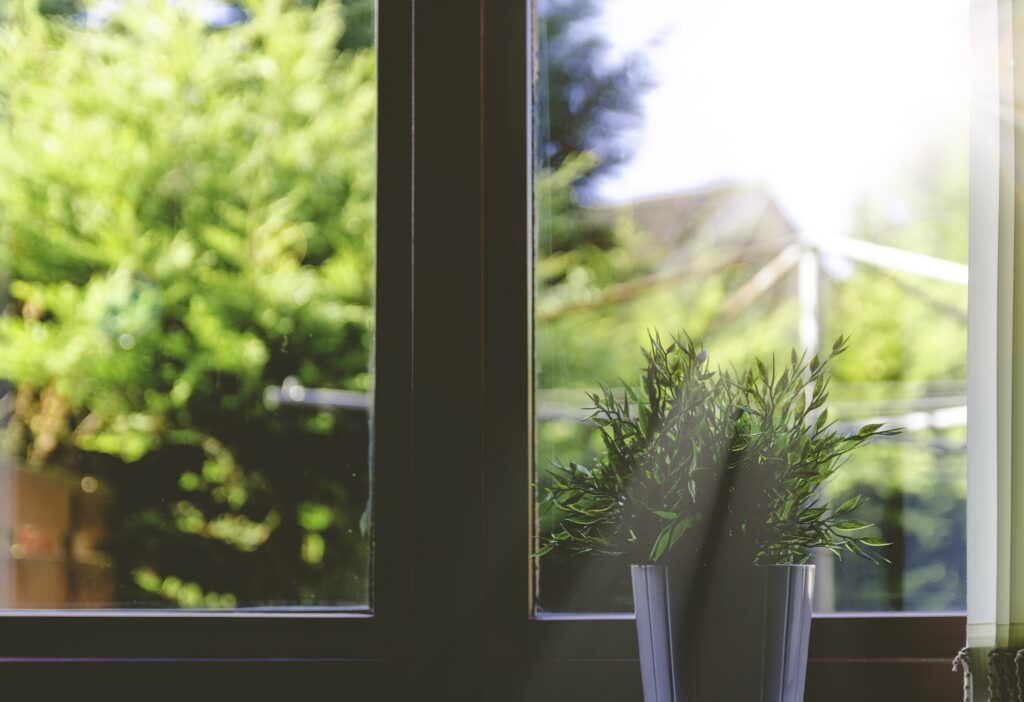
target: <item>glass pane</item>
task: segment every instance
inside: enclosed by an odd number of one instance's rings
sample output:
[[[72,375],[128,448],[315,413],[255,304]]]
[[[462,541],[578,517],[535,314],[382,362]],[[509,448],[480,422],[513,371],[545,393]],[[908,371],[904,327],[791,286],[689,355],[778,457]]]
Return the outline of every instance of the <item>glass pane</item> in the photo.
[[[607,0],[542,0],[539,7],[535,187],[537,234],[535,273],[536,475],[540,542],[563,530],[571,513],[547,500],[556,464],[599,465],[605,449],[592,419],[587,393],[606,383],[621,400],[625,386],[638,384],[650,333],[687,335],[703,345],[713,368],[744,370],[754,358],[786,364],[791,350],[826,353],[838,335],[849,336],[849,349],[831,362],[830,415],[839,431],[853,431],[869,421],[905,429],[856,451],[824,490],[836,504],[858,493],[866,500],[855,515],[874,526],[862,533],[890,543],[876,551],[891,562],[878,565],[848,554],[840,561],[811,552],[818,565],[816,611],[964,609],[967,241],[968,53],[966,0],[845,3],[796,0],[766,3],[747,0],[615,3]],[[536,560],[537,612],[632,611],[627,557],[570,555],[558,548]]]
[[[0,1],[0,446],[0,608],[241,608],[317,606],[366,608],[369,601],[369,464],[375,227],[375,67],[372,0],[351,0],[314,7],[298,2],[223,3],[218,0],[73,3]]]

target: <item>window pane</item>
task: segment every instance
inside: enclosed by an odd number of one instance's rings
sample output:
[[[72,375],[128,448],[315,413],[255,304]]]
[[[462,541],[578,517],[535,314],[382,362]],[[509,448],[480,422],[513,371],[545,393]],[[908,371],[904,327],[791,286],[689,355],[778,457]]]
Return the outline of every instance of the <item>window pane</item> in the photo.
[[[319,606],[365,607],[369,601],[369,465],[375,228],[375,70],[372,0],[350,0],[313,7],[301,3],[115,2],[78,7],[70,2],[43,3],[42,15],[21,2],[0,2],[0,437],[0,606],[8,608],[233,608]]]
[[[589,416],[587,390],[638,382],[649,333],[686,334],[704,344],[714,366],[743,368],[753,357],[789,359],[790,349],[827,350],[838,335],[850,336],[850,349],[833,362],[830,416],[844,430],[876,420],[905,430],[860,449],[827,488],[830,497],[864,494],[860,518],[876,525],[869,533],[892,544],[879,551],[892,563],[877,565],[854,557],[818,560],[816,611],[964,609],[965,509],[968,3],[964,0],[840,3],[805,0],[765,3],[749,0],[617,3],[604,0],[545,0],[540,3],[536,123],[537,256],[535,265],[536,451],[540,535],[556,534],[566,515],[543,500],[553,464],[598,462],[604,446]],[[557,550],[537,560],[537,611],[631,611],[628,568],[613,557],[563,556]]]

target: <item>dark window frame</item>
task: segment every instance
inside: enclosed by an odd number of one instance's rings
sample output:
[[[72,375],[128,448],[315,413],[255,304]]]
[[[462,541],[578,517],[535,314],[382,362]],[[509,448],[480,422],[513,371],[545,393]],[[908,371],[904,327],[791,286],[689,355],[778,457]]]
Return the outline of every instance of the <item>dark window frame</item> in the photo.
[[[628,617],[533,618],[531,592],[533,378],[532,357],[531,126],[532,26],[531,0],[380,0],[378,7],[379,142],[377,330],[373,492],[374,544],[372,615],[318,614],[262,615],[203,613],[6,613],[0,616],[0,670],[8,683],[52,691],[90,681],[107,687],[137,683],[177,690],[232,680],[239,695],[301,686],[384,700],[442,690],[452,700],[640,699],[634,628]],[[954,699],[958,683],[948,667],[963,639],[964,617],[956,615],[828,616],[814,619],[808,699]]]

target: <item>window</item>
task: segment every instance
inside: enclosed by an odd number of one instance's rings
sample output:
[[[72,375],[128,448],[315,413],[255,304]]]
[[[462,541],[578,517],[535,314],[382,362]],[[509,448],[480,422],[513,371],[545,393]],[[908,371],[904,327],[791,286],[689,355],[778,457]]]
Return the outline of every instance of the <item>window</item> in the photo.
[[[602,315],[586,308],[600,297],[600,287],[585,279],[575,292],[568,286],[545,298],[544,277],[566,262],[554,260],[564,249],[544,248],[552,242],[544,227],[572,227],[572,217],[559,219],[551,214],[558,204],[556,187],[567,182],[544,172],[542,160],[558,153],[555,142],[545,131],[543,116],[531,125],[535,131],[527,141],[508,147],[496,141],[485,141],[485,153],[491,154],[488,172],[494,174],[485,183],[485,190],[501,220],[486,219],[491,264],[484,277],[505,295],[524,295],[528,292],[517,286],[528,269],[521,256],[532,260],[533,254],[492,235],[512,228],[507,219],[514,210],[516,197],[527,198],[530,193],[508,193],[520,173],[522,149],[539,143],[547,147],[539,151],[540,163],[531,163],[533,180],[542,186],[535,192],[538,221],[536,231],[539,261],[529,284],[539,288],[530,317],[538,323],[521,322],[521,310],[498,293],[488,296],[484,320],[498,318],[526,326],[510,329],[495,321],[484,341],[490,360],[485,366],[485,382],[491,391],[493,411],[486,412],[490,436],[500,436],[499,446],[485,451],[486,495],[522,494],[523,489],[533,496],[534,484],[516,477],[516,466],[535,457],[507,439],[508,435],[529,436],[539,449],[533,474],[540,483],[548,456],[543,453],[548,426],[568,417],[570,428],[562,437],[563,460],[577,458],[578,440],[569,433],[582,405],[566,402],[556,383],[571,373],[578,392],[594,380],[578,382],[584,375],[571,363],[581,357],[598,366],[624,347],[623,366],[608,366],[607,372],[616,375],[630,372],[628,353],[638,347],[651,317],[661,322],[662,309],[653,304],[643,310],[635,304],[638,321],[631,320],[627,313]],[[549,607],[545,601],[545,563],[539,565],[539,591],[536,580],[523,581],[508,553],[518,550],[519,558],[528,556],[528,547],[509,524],[522,524],[523,513],[499,500],[488,507],[489,535],[502,541],[489,541],[489,549],[500,552],[491,559],[492,578],[488,580],[488,591],[498,601],[517,608],[527,601],[526,611],[508,615],[501,606],[488,619],[500,633],[490,635],[491,645],[503,656],[528,658],[518,669],[537,681],[529,690],[540,695],[549,689],[572,690],[572,685],[592,685],[595,694],[612,689],[627,689],[632,671],[622,660],[632,655],[633,628],[613,579],[595,566],[583,574],[563,571],[554,575],[572,583],[561,592],[571,596]],[[833,614],[818,617],[812,632],[812,661],[809,677],[808,699],[861,699],[874,695],[886,699],[895,689],[922,698],[955,695],[960,681],[945,671],[945,651],[958,646],[963,638],[963,617],[958,611],[956,587],[944,606],[952,610],[949,614],[916,613],[911,615]],[[544,66],[544,51],[564,51],[564,47],[545,48],[544,10],[564,6],[570,13],[584,6],[580,3],[540,3],[531,45],[532,56],[541,60],[530,68],[539,85],[531,95],[543,102],[545,79],[555,83]],[[667,31],[654,13],[668,11],[661,4],[650,7],[650,14],[607,4],[608,11],[622,10],[623,17],[605,19],[605,26],[628,34],[629,27],[647,20],[660,32]],[[575,328],[566,320],[565,324],[576,335],[553,336],[549,316],[554,308],[572,309],[580,316]],[[515,379],[508,378],[508,369],[525,367],[540,379],[535,397],[527,397]],[[507,140],[511,129],[498,104],[485,123]],[[628,50],[612,42],[612,49],[599,66],[629,65]],[[611,256],[600,273],[613,276],[622,274],[615,264],[627,267],[637,264],[627,256]],[[628,130],[633,120],[628,114],[611,114],[611,122]],[[799,343],[799,326],[794,319],[787,332],[792,337],[779,345]],[[531,512],[528,517],[538,530],[544,528],[544,513]],[[945,294],[961,295],[956,299],[963,305],[963,287],[950,286]],[[597,322],[605,336],[589,335],[588,322]],[[659,118],[670,122],[681,117],[668,109]],[[578,221],[581,230],[594,223],[602,213],[595,213],[594,219]],[[580,45],[593,39],[577,27]],[[624,235],[637,234],[627,216]],[[960,131],[955,146],[964,149],[966,140]],[[586,94],[582,91],[568,97],[583,102]],[[612,112],[625,101],[611,100]],[[674,64],[663,73],[680,72],[680,68]],[[884,606],[889,609],[902,607],[891,600]],[[638,79],[626,74],[619,84]],[[509,55],[517,56],[517,47],[509,47]],[[859,608],[882,609],[877,603]],[[553,381],[546,393],[545,376]],[[708,10],[712,15],[720,11],[717,6]],[[666,157],[659,151],[651,160]],[[628,284],[613,291],[617,293],[629,288]],[[523,266],[510,274],[510,266]],[[611,149],[622,146],[612,140]],[[922,610],[936,605],[920,604]],[[617,213],[604,213],[609,220]],[[962,275],[963,266],[953,267]],[[764,22],[751,24],[762,29]],[[583,293],[573,300],[573,292]],[[951,564],[956,570],[955,554]],[[807,28],[794,19],[792,23]]]
[[[74,16],[13,11],[4,23],[2,189],[4,272],[9,296],[0,325],[4,414],[3,530],[11,536],[0,566],[0,607],[23,609],[338,607],[364,610],[369,604],[369,409],[372,404],[376,96],[372,4],[242,8],[217,2],[185,7],[156,3],[91,6]]]
[[[207,458],[196,460],[195,446],[178,466],[169,466],[158,484],[148,485],[148,509],[162,511],[159,523],[137,509],[135,522],[120,522],[123,529],[93,551],[104,552],[109,541],[137,541],[143,550],[153,549],[146,558],[165,559],[153,535],[169,525],[172,530],[196,516],[178,502],[192,501],[190,495],[213,515],[232,510],[235,471],[217,461],[223,447],[239,447],[253,426],[267,422],[261,430],[252,434],[252,441],[266,441],[266,455],[256,459],[272,461],[283,477],[288,470],[295,480],[276,483],[274,491],[279,498],[294,489],[289,499],[294,503],[277,514],[293,513],[278,524],[288,524],[291,563],[264,561],[262,576],[246,568],[238,569],[238,554],[244,559],[250,552],[212,554],[202,541],[197,548],[172,544],[180,572],[140,571],[129,560],[94,562],[101,571],[123,569],[105,578],[81,577],[77,564],[68,565],[89,547],[98,544],[63,537],[59,530],[67,521],[51,505],[68,505],[69,491],[78,498],[103,498],[109,487],[105,474],[91,472],[95,463],[69,466],[76,471],[74,483],[52,486],[47,482],[25,481],[21,514],[35,507],[40,519],[57,523],[12,534],[15,560],[53,556],[45,583],[74,584],[73,590],[43,592],[32,585],[5,590],[4,626],[10,631],[2,656],[64,665],[70,659],[207,659],[224,657],[245,661],[388,656],[393,667],[409,643],[405,630],[409,608],[409,546],[403,537],[402,505],[410,473],[410,7],[393,2],[376,14],[377,56],[373,56],[373,3],[347,3],[316,8],[276,7],[274,3],[238,13],[238,9],[215,4],[183,7],[154,3],[151,12],[165,12],[178,22],[176,38],[164,34],[170,24],[149,21],[150,16],[135,5],[124,9],[131,19],[121,19],[119,9],[108,22],[82,14],[47,20],[53,24],[54,54],[65,33],[78,32],[100,66],[79,66],[72,55],[64,56],[69,75],[64,87],[74,86],[76,76],[100,94],[121,91],[117,94],[118,119],[128,120],[130,128],[119,129],[102,112],[90,120],[91,105],[79,104],[67,114],[47,111],[45,100],[59,101],[62,95],[38,95],[38,112],[22,120],[23,134],[5,128],[3,138],[8,148],[14,136],[25,137],[33,129],[45,132],[47,120],[80,120],[82,128],[113,139],[112,152],[119,149],[144,165],[155,149],[146,139],[182,139],[178,145],[158,143],[166,163],[153,165],[151,175],[156,179],[171,174],[161,172],[160,165],[173,164],[196,168],[177,184],[198,189],[200,183],[212,189],[205,203],[216,216],[243,221],[249,205],[232,199],[255,196],[237,188],[241,180],[272,190],[281,181],[302,184],[300,192],[268,192],[263,205],[251,208],[271,225],[265,233],[268,257],[263,262],[292,258],[319,266],[333,247],[348,248],[332,271],[308,270],[298,276],[314,286],[306,290],[297,278],[277,289],[286,308],[316,294],[317,276],[323,275],[363,300],[330,293],[336,304],[319,305],[321,312],[341,315],[325,334],[303,338],[319,350],[301,350],[280,338],[262,347],[251,338],[260,336],[260,315],[274,307],[248,298],[256,297],[243,283],[224,297],[242,314],[237,329],[218,329],[216,315],[224,309],[193,310],[193,318],[174,318],[164,324],[204,327],[209,350],[219,346],[219,360],[207,358],[206,377],[192,380],[192,390],[207,396],[207,426],[217,426],[227,435],[239,432],[229,441],[199,441],[197,447]],[[5,165],[38,184],[43,166],[52,168],[74,183],[93,177],[98,192],[105,181],[96,174],[108,164],[116,176],[107,180],[124,185],[126,192],[108,192],[115,205],[119,198],[131,202],[120,210],[96,204],[97,215],[123,216],[129,225],[142,214],[171,230],[167,237],[182,247],[166,265],[183,265],[182,284],[208,288],[184,295],[201,304],[211,288],[248,266],[258,265],[245,251],[234,250],[230,232],[204,231],[205,249],[184,236],[174,240],[173,225],[201,228],[203,213],[174,213],[174,203],[146,197],[146,182],[130,176],[139,163],[89,164],[80,154],[83,175],[70,172],[74,163],[26,160]],[[112,271],[98,326],[92,317],[64,322],[78,323],[110,348],[98,347],[99,352],[128,354],[147,343],[140,335],[155,333],[152,318],[167,310],[151,303],[159,286],[142,276]],[[233,525],[193,521],[199,537],[245,546],[238,538],[262,537],[260,524],[275,508],[244,516]],[[329,208],[338,216],[329,232],[333,239],[320,253],[307,246],[315,237],[295,218],[295,207]],[[283,361],[290,346],[297,353],[265,377],[241,378],[216,368],[217,363],[243,365],[267,354]],[[152,74],[132,60],[113,60],[116,52],[131,48],[106,41],[112,32],[123,45],[139,39],[133,32],[152,32],[157,36],[145,43],[143,55],[154,64]],[[129,435],[105,438],[108,453],[132,450],[132,439],[147,439],[146,425],[136,417],[120,426]],[[241,592],[248,586],[236,578],[243,575],[271,586],[262,595],[225,597],[230,588],[203,585],[227,577],[242,585]],[[136,262],[150,252],[130,248],[126,231],[96,227],[126,262]],[[340,527],[350,544],[363,544],[343,558],[346,563],[324,569],[332,537],[328,533]],[[290,423],[320,446],[307,446],[300,455],[294,442],[275,445],[270,435]],[[376,514],[367,511],[371,489],[366,457],[370,453],[367,411],[371,405],[377,443],[372,450],[374,465],[388,466],[371,482]],[[188,260],[213,250],[224,257],[238,256],[221,279],[204,271],[204,261]],[[195,85],[182,85],[181,96],[173,82],[149,81],[139,90],[144,94],[133,101],[131,78],[159,75],[162,69]],[[206,27],[208,11],[227,12],[236,22],[232,27]],[[53,138],[40,144],[30,140],[32,148],[73,148],[61,143],[63,124],[52,126]],[[260,71],[291,70],[294,81],[308,81],[302,91]],[[259,271],[250,278],[251,288],[270,292],[272,271]],[[197,53],[220,51],[227,55],[196,68],[187,50]],[[10,71],[49,69],[34,56],[19,55],[20,63]],[[319,584],[302,583],[300,560],[321,573]],[[332,676],[341,667],[355,688],[368,677],[341,664],[331,668]],[[167,107],[182,112],[155,116],[143,114],[163,97]],[[117,504],[105,513],[108,522],[141,504]],[[249,146],[235,140],[225,144],[216,131],[241,131]],[[330,61],[344,64],[337,76],[338,85],[325,85]],[[388,339],[405,340],[388,345],[386,352],[371,343],[375,333]],[[154,119],[171,132],[164,135],[145,132]],[[259,50],[282,53],[290,64],[259,55]],[[341,28],[337,15],[346,12],[348,31],[338,44]],[[56,187],[55,212],[70,202]],[[370,540],[360,535],[360,521],[372,534],[373,560],[370,560]],[[58,359],[40,354],[26,359],[52,365]],[[192,149],[220,168],[204,169],[203,159],[187,152]],[[304,367],[304,360],[322,353],[326,366],[319,361]],[[163,399],[138,387],[143,401]],[[92,512],[79,512],[74,518],[88,525]],[[137,609],[118,612],[108,607],[114,602]],[[323,367],[338,370],[335,378],[318,375]],[[92,81],[90,70],[111,79],[106,83]],[[27,185],[4,178],[5,196],[15,185]],[[321,131],[303,144],[288,140]],[[74,96],[88,104],[91,94],[83,89]],[[148,353],[174,353],[165,343]],[[160,54],[167,42],[177,41],[171,54]],[[336,509],[347,502],[356,507],[343,515]],[[88,247],[53,254],[88,254]],[[11,226],[5,220],[5,245],[10,243]],[[343,213],[338,201],[359,205]],[[197,133],[204,140],[191,143],[184,136]],[[162,203],[170,212],[145,210]],[[129,677],[140,668],[117,668]],[[125,146],[118,139],[136,138],[138,143]],[[292,137],[270,134],[286,127]],[[17,5],[4,6],[4,13],[21,11]],[[297,530],[318,534],[324,539],[309,538]],[[67,606],[81,611],[56,611],[55,606]],[[162,66],[162,61],[181,61],[183,65]],[[264,207],[281,208],[270,217]],[[263,171],[246,175],[244,166]],[[317,201],[317,193],[337,195]],[[277,667],[287,680],[288,666]],[[385,233],[374,241],[374,228]],[[124,585],[137,587],[124,596]],[[120,328],[118,325],[138,325],[140,329]],[[81,213],[67,211],[71,221]],[[38,238],[51,233],[28,232]],[[33,671],[16,669],[31,678]],[[82,143],[84,153],[94,145]],[[193,578],[181,572],[192,568]]]
[[[857,493],[866,499],[858,513],[889,546],[881,551],[888,564],[822,554],[817,560],[815,611],[963,611],[965,602],[966,413],[969,46],[967,2],[863,3],[850,9],[816,3],[696,2],[660,3],[564,2],[539,2],[536,155],[537,256],[535,269],[537,469],[540,498],[554,462],[590,464],[602,445],[586,418],[597,383],[634,383],[648,334],[686,334],[703,344],[714,367],[743,369],[753,356],[784,364],[792,350],[825,356],[837,336],[850,336],[849,349],[833,362],[829,416],[844,432],[871,421],[905,429],[856,453],[827,489],[839,502]],[[632,610],[627,569],[608,558],[558,557],[558,551],[539,563],[538,606],[541,612]],[[542,535],[558,531],[565,514],[545,503],[538,508]]]
[[[426,690],[445,690],[452,700],[638,699],[634,623],[624,614],[537,616],[530,562],[532,507],[531,463],[534,428],[533,357],[531,182],[533,36],[529,2],[414,3],[388,0],[377,5],[378,132],[373,444],[373,556],[368,612],[167,612],[163,614],[5,612],[0,647],[7,682],[31,682],[46,691],[88,680],[118,689],[144,684],[191,692],[230,681],[238,697],[317,686],[368,699],[396,699]],[[838,616],[819,618],[814,625],[808,699],[886,699],[895,690],[908,699],[936,699],[957,694],[958,677],[948,671],[949,656],[962,640],[962,617],[917,615],[908,617]]]

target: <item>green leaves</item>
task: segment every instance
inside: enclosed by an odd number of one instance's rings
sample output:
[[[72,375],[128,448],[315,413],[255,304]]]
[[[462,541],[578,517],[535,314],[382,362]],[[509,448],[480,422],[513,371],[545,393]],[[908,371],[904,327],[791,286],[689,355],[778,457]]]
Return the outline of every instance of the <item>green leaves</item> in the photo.
[[[856,509],[861,501],[861,496],[855,496],[850,498],[834,509],[834,514],[838,517],[849,513]]]
[[[650,556],[652,562],[657,562],[667,550],[671,549],[682,537],[687,531],[691,527],[699,520],[700,515],[696,514],[690,514],[678,519],[670,525],[663,528],[653,544]]]
[[[62,466],[106,466],[105,474],[120,476],[142,470],[165,476],[183,475],[196,511],[171,516],[165,495],[137,507],[159,539],[141,529],[133,537],[155,572],[169,572],[168,553],[192,551],[173,541],[176,534],[203,534],[203,562],[223,564],[215,579],[261,588],[215,549],[245,542],[260,551],[259,566],[269,572],[294,566],[294,591],[273,593],[272,600],[314,590],[311,574],[319,562],[323,576],[364,557],[369,541],[353,527],[365,501],[345,489],[359,481],[319,466],[324,435],[343,435],[345,448],[357,455],[365,424],[330,412],[269,410],[263,392],[292,376],[304,386],[366,390],[373,323],[376,81],[374,51],[337,51],[344,26],[336,3],[249,3],[244,24],[211,32],[173,3],[121,3],[108,29],[86,28],[76,21],[42,17],[26,2],[0,25],[0,277],[13,293],[0,316],[0,377],[17,385],[25,408],[13,422],[19,457],[40,467],[59,454]],[[297,542],[284,549],[282,539],[250,540],[251,522],[272,530],[269,513],[308,533],[301,561]],[[232,469],[217,481],[198,478],[204,443],[221,442]],[[288,444],[292,463],[264,448]],[[32,430],[48,414],[46,437]],[[152,481],[122,478],[128,486]]]
[[[871,526],[850,517],[862,501],[856,496],[836,506],[823,499],[822,486],[840,467],[847,454],[873,438],[898,432],[872,423],[847,436],[834,431],[827,407],[829,362],[846,348],[846,339],[840,336],[824,358],[791,352],[788,365],[756,359],[740,374],[708,371],[707,351],[687,337],[675,337],[667,347],[654,332],[644,353],[645,367],[638,386],[617,392],[602,384],[600,393],[591,394],[593,418],[607,449],[595,466],[552,469],[551,504],[563,514],[562,529],[545,542],[545,553],[556,547],[576,553],[625,554],[640,562],[657,562],[676,552],[697,563],[719,558],[747,563],[803,563],[815,547],[879,559],[871,550],[886,545],[881,540],[860,534]]]
[[[839,520],[832,523],[832,528],[839,531],[858,530],[869,528],[871,525],[855,520]]]
[[[557,542],[553,541],[548,541],[545,543],[532,553],[531,556],[537,558],[545,555],[549,553],[555,549]]]

